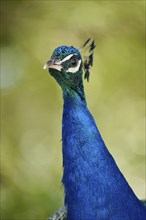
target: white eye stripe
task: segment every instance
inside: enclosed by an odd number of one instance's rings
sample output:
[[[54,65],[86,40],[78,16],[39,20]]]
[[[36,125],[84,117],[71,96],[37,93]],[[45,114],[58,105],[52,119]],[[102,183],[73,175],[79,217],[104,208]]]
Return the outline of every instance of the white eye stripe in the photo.
[[[54,63],[58,64],[61,64],[66,61],[70,59],[72,56],[77,55],[75,54],[71,54],[69,55],[62,60]]]
[[[81,63],[81,59],[80,61],[79,59],[78,64],[76,67],[72,67],[67,70],[66,72],[69,72],[74,73],[78,71],[80,67]]]
[[[58,64],[53,64],[48,67],[48,66],[46,63],[44,66],[44,69],[48,68],[52,68],[57,70],[60,71],[62,70],[60,69],[64,68],[60,65]],[[67,70],[66,72],[69,72],[74,73],[78,71],[80,67],[81,63],[81,58],[78,62],[78,65],[76,67],[72,67]]]
[[[66,61],[70,59],[74,54],[71,54],[69,55],[62,60],[61,63]]]

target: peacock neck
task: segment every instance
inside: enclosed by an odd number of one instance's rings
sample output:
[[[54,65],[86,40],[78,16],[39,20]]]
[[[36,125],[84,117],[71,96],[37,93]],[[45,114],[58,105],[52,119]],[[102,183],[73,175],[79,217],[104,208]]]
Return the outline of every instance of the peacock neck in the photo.
[[[134,205],[141,206],[141,205],[121,173],[105,145],[103,140],[96,126],[95,122],[86,105],[86,102],[84,94],[84,90],[82,90],[81,97],[78,92],[72,90],[66,91],[63,92],[64,102],[63,114],[62,129],[62,136],[63,168],[63,177],[62,181],[64,185],[65,193],[65,204],[68,210],[68,216],[67,220],[82,219],[98,219],[102,220],[112,219],[118,219],[119,212],[122,217],[119,219],[130,219],[123,217],[124,213]],[[114,211],[117,212],[116,218],[110,213],[111,207],[114,207]],[[125,209],[124,207],[125,202],[128,203]],[[121,196],[119,197],[118,191],[121,192]],[[125,212],[122,212],[123,208]]]
[[[64,105],[64,111],[65,111],[69,108],[71,107],[69,106],[77,107],[86,106],[86,101],[85,96],[81,96],[77,94],[72,93],[72,94],[65,93],[64,95],[63,93]]]
[[[84,88],[83,83],[81,78],[78,82],[77,80],[77,83],[72,85],[68,87],[66,86],[67,87],[62,87],[64,102],[65,105],[67,101],[68,104],[68,100],[70,102],[79,103],[86,104],[86,100],[84,90]]]

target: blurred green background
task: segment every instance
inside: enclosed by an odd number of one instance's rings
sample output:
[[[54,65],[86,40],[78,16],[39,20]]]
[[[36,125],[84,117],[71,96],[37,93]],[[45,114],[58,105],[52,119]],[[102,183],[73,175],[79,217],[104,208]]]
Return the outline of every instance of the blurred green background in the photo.
[[[62,98],[61,90],[53,78],[43,68],[44,63],[49,59],[54,49],[61,45],[73,45],[78,48],[85,42],[88,37],[93,37],[96,42],[94,61],[89,83],[84,81],[88,105],[97,122],[100,131],[109,149],[126,178],[136,194],[141,199],[145,199],[145,184],[144,177],[145,173],[144,140],[144,71],[145,58],[144,53],[144,33],[145,29],[144,18],[144,1],[37,1],[33,0],[17,1],[8,1],[1,1],[1,101],[1,181],[1,220],[25,220],[46,219],[63,204],[63,188],[61,184],[62,171],[61,136]]]

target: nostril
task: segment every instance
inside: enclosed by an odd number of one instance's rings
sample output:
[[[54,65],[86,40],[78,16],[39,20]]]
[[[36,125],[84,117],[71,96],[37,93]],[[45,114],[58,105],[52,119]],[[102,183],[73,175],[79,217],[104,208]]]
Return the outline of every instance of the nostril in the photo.
[[[54,60],[50,59],[52,60],[47,61],[47,64],[50,65],[51,65],[55,63]]]
[[[60,58],[58,57],[56,57],[54,61],[54,64],[60,64]]]

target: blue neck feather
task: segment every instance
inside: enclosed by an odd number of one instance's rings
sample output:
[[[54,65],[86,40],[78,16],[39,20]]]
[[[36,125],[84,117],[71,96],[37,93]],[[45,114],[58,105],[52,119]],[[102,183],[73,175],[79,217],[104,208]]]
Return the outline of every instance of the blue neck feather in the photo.
[[[63,181],[65,192],[65,205],[67,206],[68,216],[68,220],[120,220],[143,220],[146,213],[141,203],[137,198],[121,173],[111,155],[107,149],[97,128],[94,120],[87,107],[83,87],[79,93],[73,90],[67,90],[63,89],[64,104],[62,125],[63,155],[63,162],[64,172],[62,181]]]

